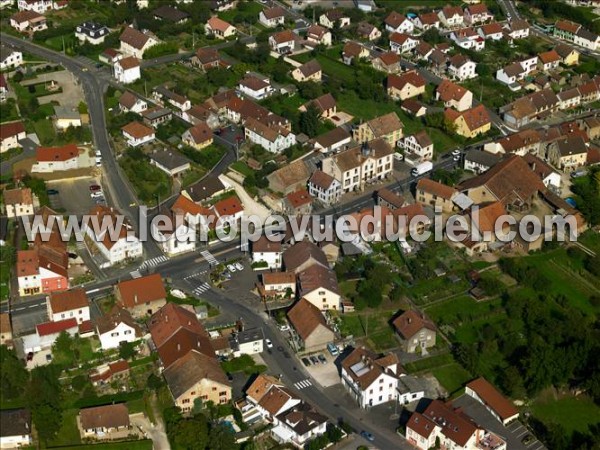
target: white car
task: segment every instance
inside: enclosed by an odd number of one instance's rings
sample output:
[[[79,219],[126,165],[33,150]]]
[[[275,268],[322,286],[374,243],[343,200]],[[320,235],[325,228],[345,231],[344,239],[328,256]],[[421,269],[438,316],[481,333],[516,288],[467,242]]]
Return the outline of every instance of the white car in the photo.
[[[245,268],[244,267],[240,262],[236,262],[235,265],[236,269],[240,271],[241,271]]]
[[[90,194],[91,196],[91,198],[98,198],[103,197],[103,192],[101,191],[95,191]]]
[[[233,273],[233,272],[237,272],[235,271],[237,270],[235,265],[234,264],[230,264],[226,266],[229,271]]]
[[[273,348],[273,344],[271,340],[269,339],[265,339],[265,343],[268,349],[269,347],[269,349]]]
[[[283,332],[288,331],[290,330],[289,326],[286,324],[279,326],[279,330]]]
[[[452,156],[460,156],[461,152],[459,149],[456,149],[452,151]]]

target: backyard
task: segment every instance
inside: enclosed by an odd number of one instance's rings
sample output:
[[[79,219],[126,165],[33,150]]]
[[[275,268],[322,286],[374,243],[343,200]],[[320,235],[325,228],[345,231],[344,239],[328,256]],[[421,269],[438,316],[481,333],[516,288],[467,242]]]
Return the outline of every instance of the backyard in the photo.
[[[587,433],[589,426],[597,423],[597,420],[600,415],[600,407],[592,399],[585,395],[575,396],[566,394],[561,396],[557,396],[550,392],[544,392],[531,406],[531,411],[533,415],[547,425],[553,424],[557,424],[563,427],[566,432],[570,435],[574,432]]]

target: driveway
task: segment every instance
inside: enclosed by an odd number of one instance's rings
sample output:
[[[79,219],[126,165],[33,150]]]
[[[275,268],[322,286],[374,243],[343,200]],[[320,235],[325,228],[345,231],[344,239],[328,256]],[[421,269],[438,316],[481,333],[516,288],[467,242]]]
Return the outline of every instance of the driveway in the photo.
[[[156,425],[152,424],[148,418],[141,413],[131,415],[130,419],[132,425],[138,429],[145,437],[151,439],[153,442],[153,450],[170,450],[170,445],[162,422],[160,422]]]

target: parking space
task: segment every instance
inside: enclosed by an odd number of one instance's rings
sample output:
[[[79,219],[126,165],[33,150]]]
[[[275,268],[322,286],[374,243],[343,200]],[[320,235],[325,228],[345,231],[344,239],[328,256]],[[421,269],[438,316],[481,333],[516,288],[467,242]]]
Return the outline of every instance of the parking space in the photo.
[[[491,431],[505,439],[507,443],[507,448],[517,450],[545,450],[545,446],[518,420],[511,423],[505,426],[495,418],[491,414],[483,405],[471,397],[465,394],[453,401],[453,405],[460,407],[471,417],[484,428]]]
[[[323,387],[329,387],[338,384],[340,381],[338,369],[335,363],[335,359],[325,350],[325,351],[313,353],[306,355],[298,355],[306,369],[312,378]],[[311,364],[307,366],[307,361]]]
[[[56,210],[63,210],[67,214],[80,214],[89,212],[96,202],[102,202],[103,197],[99,197],[94,200],[91,196],[90,185],[99,185],[99,181],[95,178],[91,177],[79,177],[81,178],[52,181],[47,181],[47,186],[50,196],[50,206]]]

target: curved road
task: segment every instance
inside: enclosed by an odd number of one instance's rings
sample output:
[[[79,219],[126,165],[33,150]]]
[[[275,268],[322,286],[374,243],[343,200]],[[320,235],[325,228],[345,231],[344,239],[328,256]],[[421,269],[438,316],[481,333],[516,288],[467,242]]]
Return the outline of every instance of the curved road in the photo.
[[[16,37],[1,33],[2,43],[38,56],[61,65],[75,76],[82,85],[88,109],[95,147],[101,152],[103,164],[103,179],[108,189],[108,194],[114,205],[129,219],[136,229],[140,229],[137,201],[127,181],[121,177],[120,169],[110,146],[105,117],[104,100],[104,92],[108,86],[107,82],[96,76],[95,72],[96,68],[91,64],[87,64],[58,52],[53,51]],[[145,242],[144,247],[147,258],[152,258],[163,254],[154,242]]]

